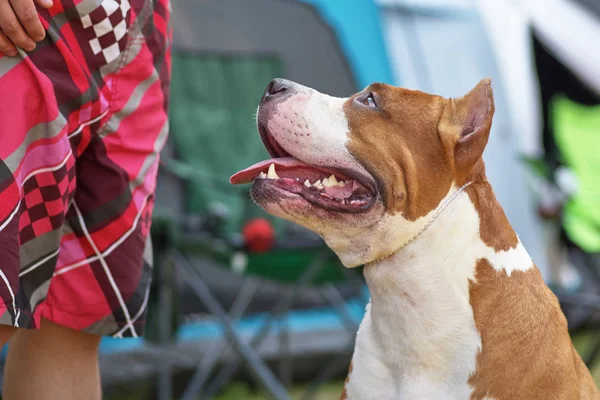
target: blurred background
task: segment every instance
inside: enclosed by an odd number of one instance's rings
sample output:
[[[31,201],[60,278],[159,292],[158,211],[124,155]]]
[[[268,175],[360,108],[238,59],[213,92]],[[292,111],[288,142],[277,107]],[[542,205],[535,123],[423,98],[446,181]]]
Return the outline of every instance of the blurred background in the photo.
[[[274,77],[284,77],[332,95],[347,96],[376,81],[447,96],[462,96],[481,79],[491,77],[497,109],[485,156],[488,176],[515,230],[561,302],[576,345],[600,384],[600,50],[600,2],[596,0],[173,0],[172,22],[174,31],[171,106],[171,136],[163,154],[153,226],[155,276],[149,299],[149,324],[146,339],[107,338],[102,342],[101,361],[105,399],[339,399],[352,352],[354,337],[369,297],[360,270],[345,270],[319,238],[295,225],[271,218],[250,202],[248,187],[229,186],[228,176],[267,156],[255,128],[254,113],[266,85]]]

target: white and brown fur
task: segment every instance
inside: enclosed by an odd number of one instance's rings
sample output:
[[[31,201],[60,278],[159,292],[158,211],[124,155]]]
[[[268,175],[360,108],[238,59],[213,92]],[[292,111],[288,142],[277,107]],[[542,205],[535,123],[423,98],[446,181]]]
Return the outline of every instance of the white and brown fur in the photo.
[[[490,80],[484,80],[463,98],[451,99],[376,83],[351,98],[334,98],[291,82],[293,92],[283,100],[261,106],[257,117],[284,150],[307,164],[332,168],[349,168],[375,180],[378,190],[376,203],[367,211],[351,214],[328,211],[292,195],[274,191],[263,185],[254,189],[253,195],[258,204],[270,213],[298,223],[320,234],[348,268],[363,265],[371,299],[357,336],[355,350],[342,399],[431,400],[444,399],[501,400],[600,399],[592,378],[572,345],[558,301],[542,280],[539,272],[510,225],[487,180],[482,155],[490,131],[494,107]],[[364,92],[372,92],[379,106],[375,110],[355,101]],[[464,192],[455,191],[469,183]]]

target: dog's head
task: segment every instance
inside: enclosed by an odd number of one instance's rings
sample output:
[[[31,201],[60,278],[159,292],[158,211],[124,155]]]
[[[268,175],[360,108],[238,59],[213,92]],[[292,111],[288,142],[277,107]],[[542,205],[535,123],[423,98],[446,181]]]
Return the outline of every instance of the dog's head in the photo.
[[[275,79],[268,85],[259,107],[257,121],[261,137],[272,158],[238,173],[231,178],[232,183],[254,182],[252,195],[256,203],[272,214],[297,223],[319,233],[347,267],[362,265],[388,255],[399,248],[423,227],[429,213],[433,213],[445,197],[469,180],[484,174],[482,154],[488,139],[494,107],[490,80],[483,80],[470,92],[460,99],[448,99],[416,91],[375,83],[349,98],[334,98],[287,80]]]

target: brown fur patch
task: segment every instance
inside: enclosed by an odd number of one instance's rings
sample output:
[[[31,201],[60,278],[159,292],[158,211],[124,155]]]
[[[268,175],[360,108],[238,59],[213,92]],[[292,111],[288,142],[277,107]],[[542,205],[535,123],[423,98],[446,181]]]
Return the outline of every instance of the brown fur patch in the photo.
[[[391,213],[401,212],[406,219],[414,220],[425,215],[435,208],[448,192],[453,181],[461,187],[473,171],[482,169],[481,156],[488,139],[494,112],[493,96],[489,80],[483,80],[470,92],[460,99],[447,99],[417,91],[376,83],[349,99],[344,106],[350,129],[348,149],[373,175],[381,185],[383,200],[387,211]],[[373,93],[378,105],[378,109],[363,107],[355,100],[362,98],[367,91]]]
[[[510,277],[503,271],[496,271],[486,259],[479,259],[476,268],[475,281],[470,284],[470,302],[473,309],[476,326],[481,335],[482,350],[477,357],[477,369],[469,381],[474,389],[470,400],[481,400],[487,397],[497,400],[509,400],[600,399],[591,377],[572,345],[567,329],[567,323],[555,296],[545,284],[536,266],[526,271],[513,271]]]
[[[490,184],[486,181],[479,181],[466,189],[471,201],[476,209],[480,219],[479,233],[482,240],[486,245],[497,251],[506,251],[517,246],[518,242],[518,238],[511,226],[501,206],[498,202],[494,194]]]
[[[437,206],[439,202],[447,193],[452,182],[449,159],[437,130],[437,125],[445,103],[443,98],[416,91],[379,84],[374,84],[365,90],[376,93],[380,110],[368,109],[355,102],[357,95],[350,98],[344,106],[350,129],[348,149],[376,178],[382,184],[381,188],[385,207],[391,213],[402,212],[405,218],[414,220],[426,214]]]

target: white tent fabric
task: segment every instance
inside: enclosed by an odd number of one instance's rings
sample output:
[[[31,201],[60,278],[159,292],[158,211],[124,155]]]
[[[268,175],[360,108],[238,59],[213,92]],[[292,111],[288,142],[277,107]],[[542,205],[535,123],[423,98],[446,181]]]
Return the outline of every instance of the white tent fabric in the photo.
[[[596,17],[583,7],[573,1],[561,0],[524,0],[521,6],[525,8],[526,16],[544,44],[550,48],[557,58],[600,96],[600,23]]]
[[[476,3],[484,26],[487,32],[503,84],[506,88],[507,104],[510,114],[518,133],[518,144],[521,152],[534,156],[542,155],[541,122],[541,115],[539,97],[539,89],[534,64],[530,30],[527,15],[523,7],[516,2],[497,0],[480,0]]]
[[[600,23],[594,15],[575,1],[563,0],[524,0],[520,1],[500,0],[476,0],[476,4],[490,39],[507,92],[512,116],[518,123],[521,131],[521,151],[535,156],[541,154],[541,134],[538,88],[534,70],[529,30],[534,29],[541,41],[551,50],[555,57],[568,67],[579,79],[600,95]]]

